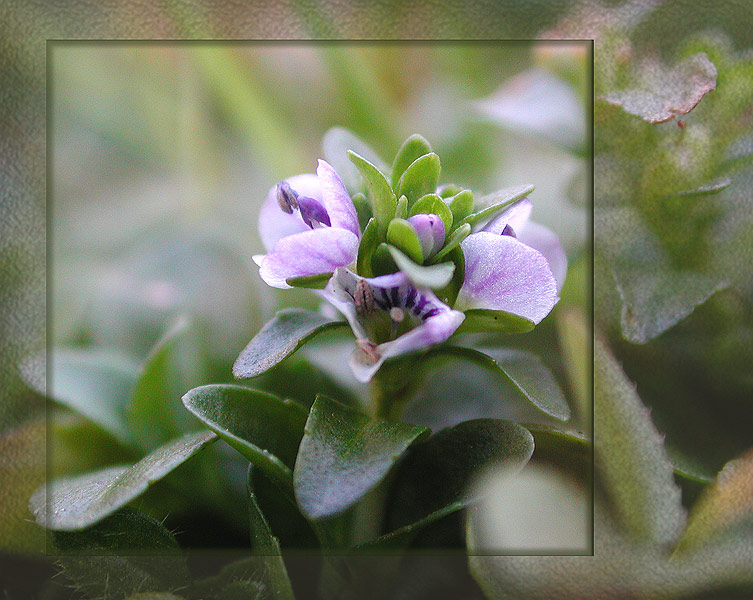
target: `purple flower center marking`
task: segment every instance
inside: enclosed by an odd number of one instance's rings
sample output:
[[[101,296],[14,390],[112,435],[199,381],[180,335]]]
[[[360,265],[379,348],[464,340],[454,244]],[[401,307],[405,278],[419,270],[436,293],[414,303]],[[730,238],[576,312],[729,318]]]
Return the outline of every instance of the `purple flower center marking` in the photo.
[[[298,210],[302,220],[309,228],[313,229],[318,225],[331,226],[331,221],[328,212],[320,202],[313,198],[305,196],[300,196],[291,187],[286,180],[277,184],[277,200],[281,210],[288,214],[293,214],[294,210]]]

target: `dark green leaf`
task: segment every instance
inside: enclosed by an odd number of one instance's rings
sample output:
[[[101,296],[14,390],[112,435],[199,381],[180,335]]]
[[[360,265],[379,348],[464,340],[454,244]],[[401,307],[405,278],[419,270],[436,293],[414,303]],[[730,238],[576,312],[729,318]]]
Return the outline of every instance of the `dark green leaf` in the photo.
[[[396,197],[391,187],[384,174],[373,164],[361,156],[354,152],[348,151],[348,156],[358,169],[367,181],[373,210],[373,214],[376,219],[379,226],[380,236],[384,236],[390,221],[395,215],[396,209]]]
[[[570,414],[568,405],[557,383],[552,374],[536,355],[524,351],[495,348],[486,348],[481,351],[469,348],[453,346],[442,346],[430,351],[429,356],[447,355],[459,357],[473,362],[503,376],[511,382],[526,399],[544,413],[559,420],[567,420]]]
[[[436,511],[448,510],[451,504],[456,511],[474,500],[469,487],[475,477],[486,467],[492,464],[503,464],[512,471],[521,469],[532,456],[534,445],[533,438],[529,432],[518,424],[508,421],[485,419],[464,422],[454,427],[437,433],[424,443],[416,445],[401,464],[397,472],[388,510],[388,521],[390,529],[397,529],[417,523]]]
[[[89,597],[103,597],[114,600],[128,597],[137,592],[165,592],[185,587],[190,580],[185,558],[179,555],[180,549],[171,534],[157,521],[132,509],[125,508],[117,512],[100,523],[81,532],[56,532],[53,537],[53,543],[61,555],[59,559],[65,575],[74,581],[79,591]],[[164,595],[138,594],[142,597],[176,598],[170,594]]]
[[[278,312],[274,318],[265,325],[240,354],[233,365],[233,375],[237,378],[250,378],[258,376],[276,365],[293,353],[315,335],[329,329],[346,325],[344,322],[334,321],[314,312],[298,309],[287,309]]]
[[[104,519],[143,493],[149,486],[158,481],[217,438],[213,432],[203,431],[186,435],[162,446],[132,466],[125,465],[115,466],[78,476],[53,481],[37,490],[30,499],[30,509],[39,524],[52,530],[69,531],[86,528]]]
[[[319,274],[299,277],[286,279],[286,282],[289,286],[308,289],[324,289],[327,283],[331,277],[333,273],[323,273]]]
[[[380,243],[377,247],[372,256],[371,266],[374,276],[379,276],[389,274],[398,271],[398,267],[395,262],[390,251],[390,246],[385,243]]]
[[[383,479],[409,445],[428,433],[428,429],[411,425],[380,420],[375,421],[356,411],[320,395],[312,406],[295,466],[294,476],[295,494],[303,513],[311,519],[320,519],[340,513],[357,502]]]
[[[440,172],[440,161],[438,156],[432,152],[416,159],[409,165],[400,178],[395,188],[395,192],[398,196],[405,195],[408,200],[409,209],[420,198],[427,194],[432,193],[436,190]]]
[[[414,228],[407,220],[401,219],[392,219],[387,230],[387,242],[407,255],[413,261],[418,265],[422,264],[424,259],[420,240]]]
[[[417,214],[436,214],[443,222],[446,232],[450,232],[453,224],[453,214],[448,206],[437,194],[429,193],[418,199],[410,208],[409,215],[413,216]]]
[[[44,373],[45,357],[42,353],[29,359],[21,366],[21,370],[30,385],[37,391],[70,408],[98,425],[123,443],[131,443],[131,437],[126,416],[126,408],[139,373],[139,364],[128,356],[103,350],[58,348],[51,350],[47,367],[51,388],[46,390],[43,378],[33,377],[33,373]]]
[[[290,486],[291,472],[306,420],[306,411],[300,404],[242,386],[221,384],[203,386],[191,390],[183,396],[183,403],[190,412],[269,476],[284,485]]]
[[[127,412],[131,432],[141,448],[147,450],[176,437],[190,427],[179,398],[188,389],[200,383],[203,378],[200,365],[202,360],[197,356],[196,339],[190,335],[190,324],[187,318],[180,318],[154,347],[150,354],[136,383]]]
[[[275,597],[288,600],[294,600],[294,595],[283,559],[278,539],[273,534],[262,512],[255,495],[253,479],[253,465],[249,465],[248,478],[249,510],[249,516],[252,550],[258,555],[263,568],[260,579],[268,589],[274,590]]]
[[[391,183],[393,188],[396,187],[400,178],[409,166],[417,159],[427,154],[431,153],[432,150],[428,142],[421,136],[417,134],[413,134],[405,140],[395,157],[393,164]]]
[[[498,213],[511,206],[524,198],[528,195],[535,189],[533,185],[526,185],[513,188],[500,190],[491,194],[479,198],[477,204],[481,209],[470,215],[457,224],[458,227],[463,224],[468,223],[472,225],[479,225],[489,220]]]
[[[479,332],[488,332],[492,331],[504,333],[524,333],[530,331],[535,328],[535,323],[524,317],[503,311],[498,311],[487,309],[470,309],[463,312],[467,316],[456,333]]]
[[[363,232],[358,251],[356,263],[356,270],[359,275],[369,278],[373,276],[373,272],[371,262],[374,253],[379,243],[378,226],[376,219],[371,218],[368,222]]]
[[[415,286],[420,287],[436,289],[442,288],[448,285],[452,279],[453,274],[455,270],[455,265],[451,262],[447,262],[429,266],[425,266],[417,264],[402,252],[393,246],[388,245],[387,248],[394,261],[398,267],[411,281]]]
[[[680,491],[673,478],[673,469],[664,449],[662,438],[655,428],[633,385],[626,377],[619,365],[604,344],[597,340],[595,347],[594,387],[595,441],[596,465],[602,476],[607,491],[624,527],[635,535],[663,544],[673,543],[684,527],[685,516],[680,497]]]

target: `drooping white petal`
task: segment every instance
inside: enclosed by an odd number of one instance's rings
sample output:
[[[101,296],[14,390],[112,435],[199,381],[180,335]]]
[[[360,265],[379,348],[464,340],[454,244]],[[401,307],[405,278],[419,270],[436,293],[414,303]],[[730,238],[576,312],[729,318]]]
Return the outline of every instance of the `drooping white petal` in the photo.
[[[287,279],[333,272],[338,267],[349,265],[356,259],[359,242],[358,237],[345,229],[322,227],[301,232],[280,239],[261,262],[260,275],[269,286],[280,288],[291,288],[286,282]]]
[[[322,202],[329,215],[332,227],[343,228],[359,236],[360,232],[356,209],[342,181],[336,172],[326,161],[318,159],[317,173],[322,193]]]
[[[280,207],[277,198],[277,187],[275,184],[270,190],[261,208],[258,225],[259,235],[266,250],[270,251],[280,239],[309,229],[296,211],[291,214],[283,212]],[[322,202],[322,192],[317,176],[313,174],[303,174],[291,177],[286,180],[290,186],[297,194],[310,197]]]
[[[465,257],[465,280],[457,299],[456,306],[463,309],[478,308],[506,311],[529,319],[538,323],[549,313],[558,300],[556,281],[546,259],[541,253],[513,237],[486,232],[478,232],[467,237],[461,244]]]

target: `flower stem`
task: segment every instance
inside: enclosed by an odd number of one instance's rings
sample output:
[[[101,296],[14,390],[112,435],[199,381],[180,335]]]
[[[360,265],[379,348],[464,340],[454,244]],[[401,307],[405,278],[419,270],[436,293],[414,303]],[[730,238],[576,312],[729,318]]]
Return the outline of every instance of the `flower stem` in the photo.
[[[373,378],[370,385],[371,396],[368,409],[371,416],[376,419],[384,419],[392,421],[400,421],[403,409],[410,395],[412,388],[411,367],[412,361],[404,359],[397,361],[385,363]]]

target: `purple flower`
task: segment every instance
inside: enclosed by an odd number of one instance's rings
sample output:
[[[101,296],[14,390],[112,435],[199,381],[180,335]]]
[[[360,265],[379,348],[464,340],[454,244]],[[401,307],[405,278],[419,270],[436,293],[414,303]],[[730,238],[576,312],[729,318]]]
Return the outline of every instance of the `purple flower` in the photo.
[[[331,273],[338,267],[349,265],[355,261],[358,249],[360,234],[356,209],[339,176],[327,162],[318,160],[317,175],[309,174],[295,176],[278,184],[270,190],[261,210],[259,220],[259,233],[268,254],[253,256],[254,260],[260,267],[260,276],[268,285],[279,288],[290,288],[287,279]]]
[[[457,298],[456,307],[462,310],[477,308],[504,311],[527,318],[537,324],[549,313],[559,299],[558,292],[564,280],[567,266],[566,256],[555,234],[545,227],[528,221],[532,206],[528,199],[524,199],[494,218],[479,231],[468,236],[461,244],[465,260],[465,279]]]
[[[344,268],[338,268],[323,292],[324,297],[346,317],[356,337],[357,347],[350,359],[350,365],[355,376],[361,382],[368,382],[387,359],[415,351],[446,341],[455,331],[465,318],[463,313],[452,309],[437,298],[431,291],[418,289],[410,283],[406,275],[400,272],[373,278],[363,278]]]

